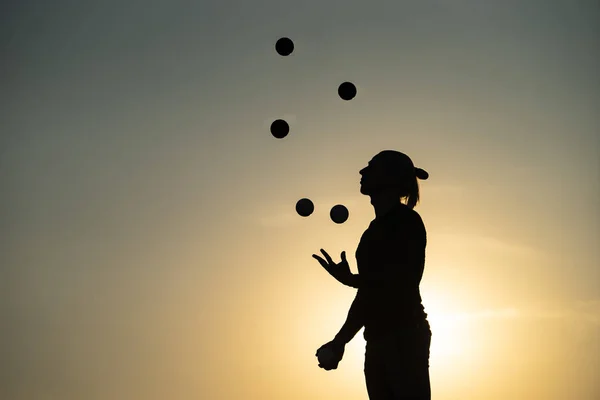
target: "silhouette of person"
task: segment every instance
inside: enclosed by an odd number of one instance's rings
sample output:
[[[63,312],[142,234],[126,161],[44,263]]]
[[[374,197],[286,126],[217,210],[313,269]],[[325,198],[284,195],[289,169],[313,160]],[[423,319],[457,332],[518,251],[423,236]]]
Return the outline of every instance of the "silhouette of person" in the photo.
[[[358,274],[351,274],[345,252],[341,252],[341,263],[335,263],[326,251],[321,249],[324,258],[317,255],[312,256],[340,283],[358,289],[349,311],[346,321],[334,339],[319,348],[317,354],[326,348],[332,356],[329,360],[320,361],[319,367],[328,370],[336,369],[344,354],[345,345],[364,327],[363,335],[366,342],[364,369],[367,390],[370,400],[395,400],[399,399],[430,400],[429,355],[432,334],[422,302],[419,286],[423,274],[425,261],[426,231],[421,217],[414,209],[419,200],[419,188],[417,179],[428,179],[428,172],[416,167],[407,155],[392,150],[385,150],[374,156],[365,168],[360,171],[361,178],[360,187],[361,193],[370,197],[375,213],[375,218],[361,237],[356,253]]]

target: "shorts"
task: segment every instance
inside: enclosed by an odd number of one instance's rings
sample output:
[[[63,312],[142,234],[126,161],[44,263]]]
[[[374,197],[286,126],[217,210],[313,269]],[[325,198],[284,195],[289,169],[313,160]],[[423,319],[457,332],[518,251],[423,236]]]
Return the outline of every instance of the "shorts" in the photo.
[[[367,341],[366,348],[364,370],[368,395],[370,400],[398,400],[402,399],[423,400],[431,400],[431,393],[429,371],[429,362],[431,338],[431,330],[427,321],[414,327],[398,329],[394,332],[376,340]]]

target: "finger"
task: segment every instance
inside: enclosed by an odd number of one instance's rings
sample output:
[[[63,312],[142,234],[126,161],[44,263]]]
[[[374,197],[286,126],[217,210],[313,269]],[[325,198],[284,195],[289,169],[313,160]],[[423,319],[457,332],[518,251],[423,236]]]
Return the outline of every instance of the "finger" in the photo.
[[[344,262],[348,261],[346,259],[346,255],[345,251],[342,251],[341,256],[342,261]]]
[[[314,257],[325,269],[329,270],[329,266],[325,260],[318,256],[317,255],[313,255],[313,259]]]
[[[325,260],[317,255],[313,255],[312,257],[314,258],[322,264],[322,265],[327,264]]]
[[[327,252],[323,249],[320,250],[321,252],[324,256],[328,263],[333,264],[334,264],[333,261]]]

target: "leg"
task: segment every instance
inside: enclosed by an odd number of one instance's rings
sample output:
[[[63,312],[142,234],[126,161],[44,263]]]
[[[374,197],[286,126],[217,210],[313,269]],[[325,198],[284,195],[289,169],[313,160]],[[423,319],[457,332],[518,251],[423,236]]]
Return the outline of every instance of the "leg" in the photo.
[[[373,343],[367,342],[365,357],[364,372],[369,400],[393,400],[393,394],[386,378],[385,357],[385,352],[388,346],[383,343]]]
[[[385,361],[386,375],[393,394],[391,399],[398,400],[404,399],[419,400],[431,400],[431,393],[429,371],[429,355],[431,339],[431,332],[428,325],[416,330],[408,330],[400,334],[395,341]]]

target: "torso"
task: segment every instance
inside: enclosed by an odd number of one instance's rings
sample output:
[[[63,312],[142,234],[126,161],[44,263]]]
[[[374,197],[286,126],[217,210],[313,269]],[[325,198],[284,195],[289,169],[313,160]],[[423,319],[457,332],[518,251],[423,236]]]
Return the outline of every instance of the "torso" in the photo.
[[[367,277],[381,272],[382,263],[393,261],[395,267],[402,268],[402,278],[387,285],[385,290],[359,289],[360,295],[364,297],[366,318],[364,335],[367,340],[416,323],[426,321],[427,316],[422,305],[419,287],[423,272],[425,259],[426,231],[420,216],[413,210],[401,204],[379,219],[373,220],[362,236],[356,252],[358,271],[360,275]]]

